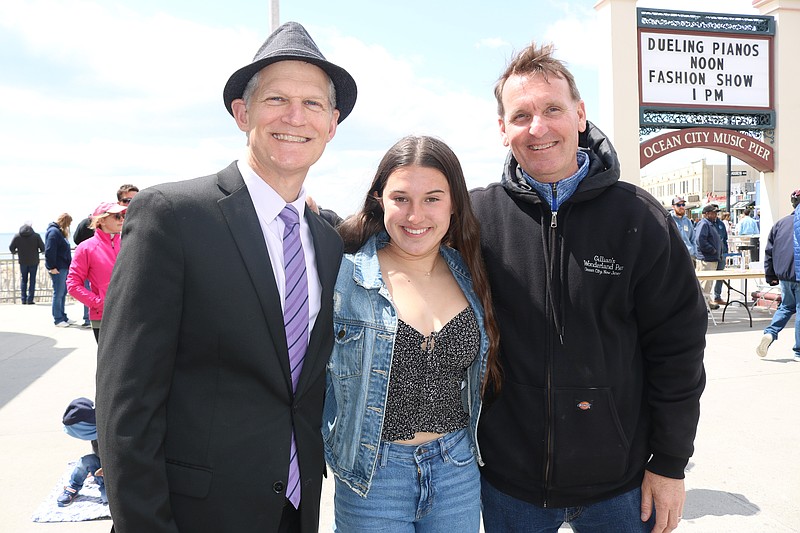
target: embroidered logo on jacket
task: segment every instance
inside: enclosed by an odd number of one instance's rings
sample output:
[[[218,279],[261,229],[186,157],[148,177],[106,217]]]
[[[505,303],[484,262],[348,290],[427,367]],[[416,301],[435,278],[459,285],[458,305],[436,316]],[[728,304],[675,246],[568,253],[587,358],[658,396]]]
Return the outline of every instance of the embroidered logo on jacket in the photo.
[[[618,263],[613,257],[609,258],[602,255],[596,255],[591,259],[583,259],[584,272],[601,275],[620,276],[624,270],[624,266]]]

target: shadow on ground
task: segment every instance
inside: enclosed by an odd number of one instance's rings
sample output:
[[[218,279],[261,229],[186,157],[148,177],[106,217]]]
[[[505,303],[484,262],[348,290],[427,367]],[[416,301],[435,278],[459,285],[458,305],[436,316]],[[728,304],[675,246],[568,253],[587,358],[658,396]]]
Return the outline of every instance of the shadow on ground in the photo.
[[[683,519],[697,519],[706,516],[726,516],[730,515],[743,516],[752,516],[760,512],[760,508],[751,502],[743,495],[729,492],[704,489],[690,489],[686,493],[683,515]]]
[[[57,363],[72,352],[74,348],[57,348],[55,339],[48,337],[0,331],[0,409],[6,404],[24,390]]]

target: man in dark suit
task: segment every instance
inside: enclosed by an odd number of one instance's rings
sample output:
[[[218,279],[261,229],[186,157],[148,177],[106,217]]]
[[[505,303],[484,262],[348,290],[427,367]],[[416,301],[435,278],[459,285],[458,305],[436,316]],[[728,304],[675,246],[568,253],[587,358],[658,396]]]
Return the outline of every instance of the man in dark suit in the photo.
[[[356,101],[356,83],[345,70],[326,61],[302,26],[287,22],[268,38],[251,63],[233,74],[224,89],[224,104],[248,139],[246,156],[216,174],[188,181],[157,186],[141,191],[130,205],[123,235],[124,245],[109,288],[99,346],[97,381],[97,419],[108,497],[117,533],[203,532],[317,532],[324,465],[320,429],[326,365],[332,345],[332,291],[342,252],[341,241],[333,229],[305,206],[304,178]],[[302,287],[303,298],[294,301],[295,287]],[[294,220],[284,218],[287,211],[294,212]]]

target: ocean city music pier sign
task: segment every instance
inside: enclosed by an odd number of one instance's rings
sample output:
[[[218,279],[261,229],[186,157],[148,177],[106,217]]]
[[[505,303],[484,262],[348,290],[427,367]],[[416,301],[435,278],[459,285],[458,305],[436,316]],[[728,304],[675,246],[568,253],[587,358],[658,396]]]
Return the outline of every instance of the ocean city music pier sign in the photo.
[[[640,165],[643,167],[662,156],[683,148],[711,148],[733,156],[761,172],[770,172],[774,170],[774,151],[772,147],[751,137],[732,130],[717,128],[689,128],[675,131],[671,131],[650,139],[640,144]]]

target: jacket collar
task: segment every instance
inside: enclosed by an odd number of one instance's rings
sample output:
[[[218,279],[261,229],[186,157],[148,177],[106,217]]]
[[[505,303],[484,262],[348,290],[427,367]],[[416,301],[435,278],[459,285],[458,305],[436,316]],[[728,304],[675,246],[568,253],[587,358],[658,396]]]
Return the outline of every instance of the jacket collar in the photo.
[[[366,289],[380,289],[383,283],[377,251],[389,244],[389,236],[385,230],[369,238],[365,244],[354,255],[354,272],[353,277],[355,282]],[[452,272],[470,280],[471,276],[459,252],[445,245],[441,245],[439,250]]]

